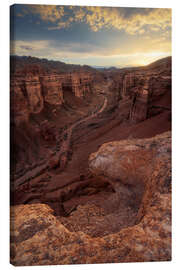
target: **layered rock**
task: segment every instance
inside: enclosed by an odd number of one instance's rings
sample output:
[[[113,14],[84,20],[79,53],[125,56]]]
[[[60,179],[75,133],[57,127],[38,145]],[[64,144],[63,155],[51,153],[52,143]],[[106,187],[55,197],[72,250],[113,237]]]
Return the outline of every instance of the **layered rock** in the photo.
[[[61,77],[60,77],[56,75],[49,75],[51,76],[46,76],[40,77],[40,80],[42,85],[44,101],[52,105],[60,105],[64,102],[63,97],[62,85],[62,81]]]
[[[76,163],[80,156],[89,156],[83,151],[90,151],[86,145],[91,141],[95,151],[103,142],[118,139],[114,134],[122,134],[127,127],[124,137],[134,135],[128,120],[133,123],[140,122],[170,109],[171,81],[170,66],[164,63],[163,67],[154,65],[149,68],[118,70],[114,73],[107,71],[97,74],[92,83],[92,74],[86,73],[43,74],[34,70],[34,74],[14,77],[11,81],[11,108],[14,115],[13,120],[18,125],[23,122],[27,122],[30,115],[30,122],[17,128],[16,135],[17,141],[12,143],[14,149],[20,147],[16,151],[17,162],[24,161],[18,165],[16,203],[34,203],[27,205],[16,205],[11,208],[11,262],[15,265],[29,265],[121,262],[156,261],[171,260],[171,152],[171,134],[167,133],[148,139],[137,139],[106,143],[95,153],[90,156],[89,165],[91,178],[86,181],[86,164],[83,159]],[[102,108],[96,108],[96,112],[104,112],[91,122],[84,123],[86,127],[82,133],[83,124],[79,126],[80,131],[75,135],[82,143],[82,150],[76,155],[81,146],[79,143],[73,149],[75,157],[70,166],[76,164],[62,173],[52,171],[60,164],[63,171],[68,155],[69,143],[67,130],[62,133],[63,141],[59,135],[61,131],[56,125],[62,120],[59,116],[61,112],[60,106],[69,99],[76,96],[79,104],[87,92],[92,91],[93,86],[98,95],[103,94],[107,95],[107,101]],[[83,135],[87,137],[92,130],[88,126],[100,123],[101,119],[105,124],[112,121],[112,126],[117,126],[113,133],[99,141],[100,136],[105,134],[103,129],[97,132],[98,125],[93,129],[98,140],[90,139],[84,140]],[[139,128],[139,137],[150,136],[149,132],[152,128],[153,118],[133,126]],[[169,120],[166,112],[159,118],[158,123]],[[83,178],[73,178],[80,167]],[[55,217],[52,209],[48,206],[39,202],[48,204],[54,209],[56,215],[64,215]],[[19,183],[26,178],[30,180],[18,187]],[[53,143],[59,140],[54,153]],[[98,184],[98,188],[94,187],[92,179]],[[79,123],[83,123],[88,118],[83,118]],[[54,119],[58,110],[58,120]],[[47,110],[38,115],[45,107]],[[102,190],[104,185],[109,188]],[[44,122],[43,117],[48,115]],[[153,134],[158,133],[158,128]],[[66,109],[64,105],[62,111]],[[19,138],[17,135],[21,131]]]
[[[171,76],[167,74],[166,77],[164,74],[163,76],[151,77],[149,81],[149,90],[148,109],[148,115],[146,116],[150,117],[158,114],[159,113],[164,111],[167,110],[171,112]]]
[[[114,74],[112,72],[113,79],[118,85],[119,90],[121,99],[119,104],[123,103],[123,100],[128,98],[131,100],[131,104],[129,108],[129,121],[135,123],[140,122],[150,117],[160,113],[166,110],[170,110],[171,104],[171,58],[167,58],[158,61],[146,67],[116,71]]]
[[[72,80],[72,88],[74,93],[76,97],[81,97],[85,96],[86,93],[90,92],[91,88],[89,83],[91,80],[90,74],[86,73],[88,74],[77,73],[76,74],[72,74],[71,76]]]
[[[76,97],[83,97],[92,90],[91,83],[92,79],[89,73],[65,73],[67,74],[54,75],[56,74],[48,75],[27,75],[23,77],[15,76],[11,78],[11,86],[12,106],[15,112],[14,117],[18,117],[17,123],[22,120],[20,119],[27,120],[30,113],[40,113],[44,107],[44,103],[52,105],[60,105],[64,103],[63,92],[68,88],[73,92]]]
[[[11,81],[11,90],[10,94],[11,102],[11,115],[12,113],[11,121],[18,125],[19,123],[23,122],[27,122],[29,118],[28,100],[26,94],[25,89],[24,82],[20,80],[15,80]]]
[[[122,85],[122,89],[121,93],[122,97],[129,95],[129,90],[133,88],[135,85],[135,74],[133,73],[128,73],[130,74],[126,74],[123,79]]]
[[[30,113],[38,113],[43,109],[44,103],[43,97],[42,94],[40,81],[38,76],[27,76],[25,80],[25,90],[27,94],[27,97],[29,108]]]
[[[123,100],[126,96],[130,98],[132,103],[131,104],[129,116],[130,121],[135,123],[140,122],[146,119],[152,115],[152,107],[157,110],[159,114],[158,107],[162,105],[160,100],[166,93],[171,91],[171,76],[163,76],[155,74],[144,72],[144,74],[137,73],[130,73],[124,76],[122,83],[122,87],[121,94]],[[169,99],[168,106],[166,107],[170,108],[171,99]],[[156,106],[152,106],[154,102],[157,102]]]
[[[22,205],[11,207],[11,263],[15,265],[40,265],[63,264],[100,263],[109,263],[151,261],[164,261],[171,260],[171,177],[170,170],[171,164],[170,160],[171,156],[170,152],[171,146],[171,134],[168,132],[149,139],[124,140],[124,141],[107,143],[101,146],[98,151],[90,156],[89,162],[91,171],[99,177],[111,182],[117,192],[119,188],[123,185],[131,191],[133,187],[145,186],[141,191],[141,199],[138,213],[135,225],[123,229],[118,232],[101,237],[92,237],[81,231],[71,232],[53,215],[53,210],[48,206],[44,204],[40,204]],[[85,215],[90,209],[88,206],[77,210]],[[139,196],[138,189],[134,189]],[[94,212],[100,211],[95,208]],[[105,213],[99,213],[101,216]]]
[[[134,123],[140,122],[146,119],[147,118],[148,102],[148,92],[147,88],[145,88],[140,91],[134,92],[134,95],[132,99],[132,102],[130,110],[129,118],[131,122],[136,122]]]

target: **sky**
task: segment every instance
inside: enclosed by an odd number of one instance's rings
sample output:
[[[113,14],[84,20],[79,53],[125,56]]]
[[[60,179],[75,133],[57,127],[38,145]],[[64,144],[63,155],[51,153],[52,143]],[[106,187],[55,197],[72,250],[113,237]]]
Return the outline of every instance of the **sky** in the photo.
[[[113,7],[72,6],[38,5],[32,5],[16,4],[11,7],[11,55],[24,55],[61,61],[66,63],[96,66],[114,66],[118,67],[141,66],[146,65],[161,58],[171,55],[171,9],[161,8],[135,8]]]

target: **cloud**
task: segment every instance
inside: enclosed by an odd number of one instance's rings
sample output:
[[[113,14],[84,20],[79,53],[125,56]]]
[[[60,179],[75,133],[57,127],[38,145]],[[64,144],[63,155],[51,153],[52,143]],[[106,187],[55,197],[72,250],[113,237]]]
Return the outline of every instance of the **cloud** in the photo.
[[[124,8],[106,7],[102,7],[64,6],[35,5],[28,5],[22,12],[21,16],[25,16],[28,12],[38,16],[45,22],[55,24],[47,29],[52,30],[65,28],[69,27],[75,22],[81,23],[83,22],[87,24],[92,31],[96,32],[103,28],[110,29],[122,30],[131,35],[137,34],[142,35],[149,32],[165,31],[169,27],[171,27],[171,9],[161,9],[157,8],[153,9],[141,8]]]
[[[56,41],[54,40],[36,40],[28,41],[18,40],[16,41],[11,41],[11,54],[14,55],[21,55],[19,56],[27,55],[39,57],[43,58],[54,59],[60,60],[66,58],[86,58],[92,56],[101,55],[105,55],[110,54],[110,49],[107,51],[106,49],[102,49],[102,48],[95,45],[87,44],[89,43],[73,42],[69,43]]]
[[[171,9],[133,8],[94,7],[74,6],[58,6],[36,5],[24,5],[15,9],[15,13],[18,18],[18,23],[33,20],[29,26],[30,32],[25,38],[29,37],[29,40],[23,40],[24,35],[16,35],[20,40],[12,41],[11,46],[11,54],[24,55],[28,55],[43,58],[58,60],[73,63],[105,65],[110,65],[131,66],[149,63],[160,58],[171,54]],[[39,40],[30,40],[33,36],[34,32],[39,34]],[[62,31],[52,32],[59,29],[69,29],[70,31]],[[37,32],[33,30],[37,26]],[[43,27],[50,31],[44,31]],[[107,29],[111,31],[100,31]],[[33,39],[37,38],[36,34]]]
[[[162,58],[171,54],[169,44],[167,44],[167,47],[160,46],[161,42],[161,38],[154,40],[147,40],[147,44],[141,44],[141,46],[137,48],[134,43],[133,46],[134,50],[129,46],[124,45],[124,47],[114,47],[102,48],[101,46],[93,45],[87,43],[75,42],[68,43],[51,40],[44,40],[36,41],[38,40],[26,41],[20,40],[11,42],[11,54],[21,55],[28,55],[36,57],[58,60],[70,63],[83,64],[88,64],[92,65],[94,64],[101,65],[130,66],[134,66],[147,64],[156,60]]]
[[[19,56],[26,55],[37,56],[42,57],[43,55],[46,51],[50,45],[50,43],[48,40],[32,41],[26,41],[18,40],[16,41],[11,41],[10,48],[10,53],[13,55],[21,55]]]
[[[74,42],[70,43],[60,42],[52,40],[36,40],[28,41],[18,40],[16,41],[11,41],[11,55],[21,55],[19,56],[28,55],[43,58],[53,59],[60,60],[66,58],[74,58],[79,57],[83,58],[90,57],[90,55],[97,55],[95,54],[103,55],[103,52],[101,48],[94,45],[87,44],[77,43]]]
[[[56,30],[65,28],[69,27],[71,22],[69,21],[63,22],[59,21],[61,22],[58,22],[56,26],[51,26],[46,29],[50,30]]]
[[[64,15],[64,7],[62,6],[58,6],[40,5],[28,5],[28,11],[34,14],[39,15],[39,16],[43,21],[50,22],[54,23],[55,22],[59,21]]]

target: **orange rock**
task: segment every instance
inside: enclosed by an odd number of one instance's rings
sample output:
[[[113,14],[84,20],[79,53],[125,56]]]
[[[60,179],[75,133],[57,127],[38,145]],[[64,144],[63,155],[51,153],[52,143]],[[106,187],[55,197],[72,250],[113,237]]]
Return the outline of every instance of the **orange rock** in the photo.
[[[18,266],[64,264],[110,263],[131,262],[166,261],[171,260],[171,176],[170,172],[171,166],[171,134],[168,132],[149,139],[129,140],[104,144],[97,153],[91,155],[90,160],[90,167],[94,174],[102,175],[102,173],[115,181],[121,181],[125,184],[134,185],[145,183],[145,187],[137,217],[136,225],[124,228],[115,233],[100,237],[91,237],[83,232],[78,230],[76,232],[70,231],[53,215],[53,210],[48,206],[44,204],[40,204],[20,205],[11,207],[11,264]],[[100,213],[98,209],[86,206],[77,208],[83,219],[89,213],[89,218],[97,213],[104,216],[106,213]],[[119,177],[116,168],[119,164]],[[76,212],[72,212],[72,216],[76,216]],[[125,160],[128,165],[125,167]]]

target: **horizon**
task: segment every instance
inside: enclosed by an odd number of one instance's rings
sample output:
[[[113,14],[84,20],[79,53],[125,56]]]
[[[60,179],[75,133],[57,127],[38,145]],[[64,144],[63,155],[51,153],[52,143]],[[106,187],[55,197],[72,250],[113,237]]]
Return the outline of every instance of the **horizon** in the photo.
[[[173,56],[169,55],[165,57],[160,58],[146,65],[136,66],[104,66],[96,65],[80,64],[66,63],[60,60],[56,60],[52,59],[43,58],[27,55],[11,55],[10,53],[10,56],[15,57],[27,57],[27,58],[29,57],[36,58],[40,60],[44,60],[42,59],[49,61],[59,62],[69,65],[80,65],[81,67],[86,66],[88,66],[95,69],[99,69],[103,68],[105,69],[114,68],[118,69],[131,68],[137,68],[141,67],[145,66],[144,67],[154,63],[155,62],[159,60],[165,59]]]
[[[10,55],[28,56],[63,62],[67,64],[98,66],[106,68],[111,67],[122,68],[144,66],[163,58],[171,56],[171,9],[163,8],[139,8],[105,7],[75,6],[35,5],[16,4],[11,7],[11,39],[10,43],[11,49]]]

